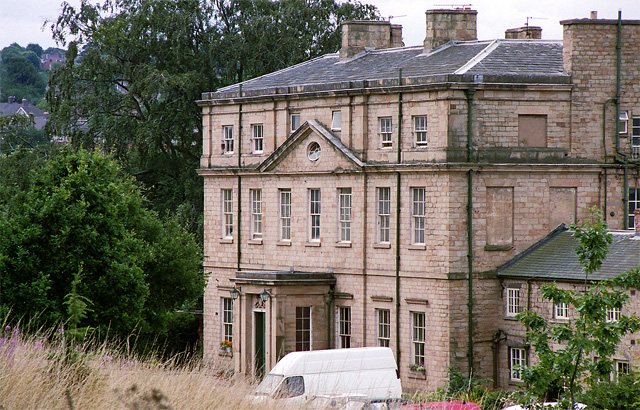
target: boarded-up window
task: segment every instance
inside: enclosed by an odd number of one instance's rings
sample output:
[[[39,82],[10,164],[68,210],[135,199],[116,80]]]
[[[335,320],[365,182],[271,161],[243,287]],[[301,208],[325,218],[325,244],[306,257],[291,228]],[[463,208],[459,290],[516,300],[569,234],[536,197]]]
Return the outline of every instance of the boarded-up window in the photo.
[[[547,115],[518,115],[518,126],[519,146],[524,147],[547,147]]]
[[[575,222],[576,218],[576,188],[568,187],[551,187],[549,194],[549,205],[550,213],[549,228],[553,229],[562,223],[568,225]]]
[[[497,187],[495,188],[487,188],[486,192],[487,204],[486,227],[486,244],[490,246],[509,247],[513,245],[513,187]]]

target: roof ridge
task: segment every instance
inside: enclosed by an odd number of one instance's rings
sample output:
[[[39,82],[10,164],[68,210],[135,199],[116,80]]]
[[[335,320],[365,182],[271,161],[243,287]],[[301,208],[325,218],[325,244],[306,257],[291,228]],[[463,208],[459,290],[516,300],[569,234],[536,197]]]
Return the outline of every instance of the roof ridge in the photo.
[[[458,70],[454,71],[454,74],[464,74],[483,60],[493,52],[500,44],[500,39],[495,39],[484,48],[474,57],[469,60],[462,66]]]

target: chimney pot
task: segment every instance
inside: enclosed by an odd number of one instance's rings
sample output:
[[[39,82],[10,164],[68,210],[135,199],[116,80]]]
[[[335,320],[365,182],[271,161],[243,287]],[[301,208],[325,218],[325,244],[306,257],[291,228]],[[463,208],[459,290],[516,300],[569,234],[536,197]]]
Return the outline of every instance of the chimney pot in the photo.
[[[597,11],[591,11],[590,14],[590,19],[594,20],[597,19]]]

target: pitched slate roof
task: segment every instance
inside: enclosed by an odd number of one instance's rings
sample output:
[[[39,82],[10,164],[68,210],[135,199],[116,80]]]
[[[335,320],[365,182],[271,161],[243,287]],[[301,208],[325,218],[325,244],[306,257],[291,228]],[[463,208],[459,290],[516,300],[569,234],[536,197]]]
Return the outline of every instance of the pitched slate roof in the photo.
[[[540,241],[497,269],[497,277],[526,278],[572,281],[584,281],[585,277],[575,251],[579,242],[574,238],[571,231],[563,225],[561,225]],[[609,253],[600,270],[590,275],[587,279],[596,281],[608,279],[640,266],[640,236],[636,236],[633,231],[611,231],[613,242],[609,247]]]
[[[26,115],[33,115],[34,121],[34,125],[39,131],[43,128],[47,121],[48,117],[48,113],[46,113],[31,103],[23,103],[0,103],[0,116],[7,116],[19,114]]]
[[[319,89],[330,89],[338,84],[357,82],[371,82],[397,79],[401,67],[403,79],[432,79],[440,81],[442,76],[460,75],[500,77],[509,76],[519,77],[506,82],[520,81],[529,82],[525,78],[534,76],[538,82],[545,78],[542,82],[569,83],[569,75],[563,70],[561,41],[539,40],[513,40],[499,39],[488,41],[479,41],[451,42],[425,53],[422,46],[417,46],[366,51],[350,58],[341,60],[338,53],[330,54],[263,76],[242,83],[242,90],[256,96],[262,90],[266,94],[271,90],[286,87],[315,87]],[[238,93],[238,83],[221,89],[214,93],[203,93],[203,99],[223,97],[226,93]]]

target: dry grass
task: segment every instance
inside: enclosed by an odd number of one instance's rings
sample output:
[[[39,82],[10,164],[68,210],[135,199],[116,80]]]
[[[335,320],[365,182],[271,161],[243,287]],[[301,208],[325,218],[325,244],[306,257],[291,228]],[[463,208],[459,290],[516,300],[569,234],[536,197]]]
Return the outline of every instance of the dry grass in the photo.
[[[224,377],[225,372],[214,364],[206,366],[198,361],[179,366],[172,363],[160,363],[151,359],[140,360],[130,355],[116,352],[105,344],[96,346],[86,343],[80,346],[68,346],[61,335],[40,333],[35,336],[25,336],[20,332],[3,327],[0,331],[0,409],[8,410],[31,409],[69,409],[73,410],[96,409],[106,410],[113,409],[187,409],[191,410],[240,409],[256,408],[249,400],[253,387],[247,379],[237,376],[230,378]],[[269,405],[261,404],[260,409],[270,409]]]

